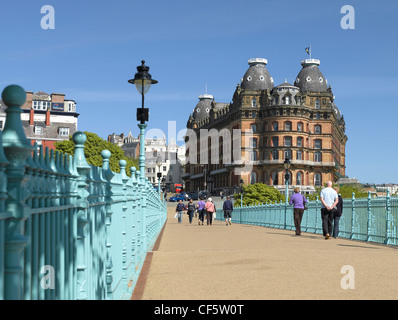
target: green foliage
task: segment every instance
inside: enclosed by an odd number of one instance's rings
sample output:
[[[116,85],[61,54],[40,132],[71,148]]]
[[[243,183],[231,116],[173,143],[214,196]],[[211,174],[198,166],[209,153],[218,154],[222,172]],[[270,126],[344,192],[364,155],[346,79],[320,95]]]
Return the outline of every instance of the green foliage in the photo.
[[[337,186],[339,189],[339,194],[341,194],[342,198],[352,198],[353,193],[355,193],[355,198],[366,198],[368,197],[368,193],[359,185],[345,185],[343,186],[333,185],[333,187]],[[316,198],[320,199],[320,193],[322,189],[321,187],[316,187],[316,192],[308,197],[310,201],[315,200],[316,200]],[[326,183],[325,186],[326,188]]]
[[[125,156],[123,151],[120,147],[101,138],[97,134],[89,132],[83,132],[86,134],[87,138],[84,149],[86,158],[88,163],[94,166],[101,167],[102,165],[102,159],[101,154],[102,150],[109,150],[111,153],[110,163],[110,167],[113,172],[120,172],[119,161],[123,159],[127,162],[126,170],[126,174],[130,177],[130,167],[133,166],[138,169],[138,159],[129,158]],[[71,136],[70,139],[55,143],[56,150],[72,155],[74,154],[74,144]]]
[[[268,186],[262,183],[255,183],[257,184],[248,185],[243,187],[243,206],[256,205],[268,202],[276,203],[275,202],[285,201],[285,197],[275,188],[271,186]],[[240,201],[241,197],[241,193],[234,195],[235,200],[234,206],[238,207],[241,205]]]

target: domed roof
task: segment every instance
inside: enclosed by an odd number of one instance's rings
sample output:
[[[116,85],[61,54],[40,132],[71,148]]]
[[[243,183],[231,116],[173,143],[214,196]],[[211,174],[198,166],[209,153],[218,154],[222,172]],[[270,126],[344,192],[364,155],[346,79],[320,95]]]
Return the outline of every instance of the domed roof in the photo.
[[[250,66],[243,77],[241,85],[242,89],[249,90],[272,90],[274,83],[273,79],[268,71],[265,67],[268,61],[263,58],[255,58],[247,60]]]
[[[208,117],[212,106],[211,104],[213,99],[213,96],[208,94],[202,94],[204,95],[199,95],[199,101],[195,107],[193,113],[193,119],[196,121],[200,121]]]
[[[294,83],[295,86],[299,87],[302,92],[306,91],[315,92],[327,92],[327,83],[322,73],[318,67],[320,65],[320,61],[317,59],[306,59],[301,62],[303,67],[299,73]]]

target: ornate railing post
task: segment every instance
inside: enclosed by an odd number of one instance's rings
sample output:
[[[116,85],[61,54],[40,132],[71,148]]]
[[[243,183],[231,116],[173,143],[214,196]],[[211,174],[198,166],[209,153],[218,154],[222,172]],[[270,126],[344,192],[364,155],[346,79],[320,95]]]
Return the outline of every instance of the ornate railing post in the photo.
[[[5,266],[4,299],[18,300],[23,298],[23,265],[24,265],[22,253],[27,241],[24,235],[24,222],[29,216],[29,210],[25,203],[27,192],[25,185],[26,181],[24,164],[33,148],[30,142],[26,137],[23,130],[20,114],[21,114],[21,106],[26,102],[26,93],[22,87],[15,85],[10,85],[3,90],[2,97],[3,102],[9,107],[6,110],[6,122],[4,127],[2,140],[3,140],[4,153],[9,162],[9,166],[6,168],[8,197],[5,203],[5,210],[11,213],[11,218],[5,221]]]
[[[390,194],[389,189],[387,189],[386,202],[386,235],[385,244],[389,244],[390,243],[389,239],[391,238],[391,215],[390,198]]]
[[[357,233],[358,233],[358,223],[355,208],[355,193],[352,193],[352,217],[351,228],[351,232],[350,239],[354,239],[354,234]]]
[[[122,218],[123,223],[122,226],[122,233],[121,237],[122,241],[122,284],[123,292],[127,292],[127,253],[126,224],[127,198],[126,194],[127,188],[126,184],[129,179],[126,173],[126,167],[127,163],[124,159],[119,161],[120,170],[123,186],[122,185],[123,195]]]
[[[77,285],[76,300],[83,300],[88,299],[87,292],[86,260],[85,235],[85,227],[88,223],[87,218],[87,213],[88,203],[87,198],[89,194],[87,190],[88,185],[86,181],[88,173],[90,172],[91,168],[86,159],[84,153],[84,144],[87,139],[86,135],[82,132],[79,131],[74,133],[72,139],[75,145],[74,157],[74,161],[78,174],[77,182],[78,194],[76,205],[78,210],[74,222],[77,225],[75,246],[76,262],[76,283]]]
[[[109,161],[111,156],[111,152],[107,150],[102,150],[101,154],[103,161],[102,167],[106,181],[107,180],[105,202],[106,200],[106,217],[105,221],[106,247],[106,300],[112,300],[112,293],[113,271],[113,265],[111,251],[112,244],[111,241],[111,226],[112,218],[111,220],[112,212],[112,188],[110,182],[114,176],[113,172],[110,170]]]
[[[370,239],[372,232],[373,220],[372,216],[371,201],[371,193],[372,192],[368,191],[367,204],[367,211],[368,215],[367,226],[367,241],[370,241]]]

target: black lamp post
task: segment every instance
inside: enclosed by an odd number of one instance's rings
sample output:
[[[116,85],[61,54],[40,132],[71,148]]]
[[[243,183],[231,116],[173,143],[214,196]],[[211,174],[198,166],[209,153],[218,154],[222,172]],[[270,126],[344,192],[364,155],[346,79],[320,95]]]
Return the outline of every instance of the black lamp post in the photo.
[[[137,121],[141,121],[138,126],[140,130],[140,150],[139,161],[140,177],[141,181],[145,181],[145,130],[146,126],[145,122],[149,120],[149,109],[144,107],[144,96],[148,91],[152,84],[158,83],[158,81],[154,80],[149,73],[149,66],[145,66],[145,62],[143,59],[141,62],[141,66],[137,66],[137,72],[133,79],[128,80],[129,83],[134,84],[137,90],[142,96],[142,104],[141,108],[137,108]]]
[[[286,193],[285,203],[287,203],[288,199],[288,193],[289,177],[289,171],[288,171],[290,167],[291,163],[290,164],[290,159],[286,157],[284,163],[284,167],[286,171],[285,173],[285,177]]]
[[[244,182],[242,178],[240,180],[241,196],[241,208],[243,204],[243,188]]]

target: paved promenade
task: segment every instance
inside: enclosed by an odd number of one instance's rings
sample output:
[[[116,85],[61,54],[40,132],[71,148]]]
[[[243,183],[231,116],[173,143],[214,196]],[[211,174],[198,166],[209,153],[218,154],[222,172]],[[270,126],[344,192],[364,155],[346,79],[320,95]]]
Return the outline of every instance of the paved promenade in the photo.
[[[237,224],[226,226],[225,222],[215,221],[212,226],[198,225],[196,218],[191,226],[185,213],[181,225],[174,218],[176,204],[169,204],[167,221],[159,244],[149,256],[148,263],[143,270],[142,276],[133,295],[134,299],[187,300],[209,300],[306,299],[398,299],[398,248],[362,242],[339,239],[326,240],[320,235],[304,233],[299,238],[291,231]],[[354,267],[355,289],[342,289],[341,280],[346,275],[341,273],[341,268],[346,265]]]

